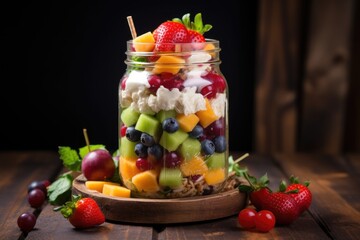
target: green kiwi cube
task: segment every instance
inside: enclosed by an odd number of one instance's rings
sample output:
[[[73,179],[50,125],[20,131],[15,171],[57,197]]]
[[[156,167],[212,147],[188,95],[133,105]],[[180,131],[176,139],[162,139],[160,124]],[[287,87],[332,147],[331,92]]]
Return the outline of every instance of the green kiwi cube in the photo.
[[[200,155],[201,151],[201,144],[199,140],[191,138],[188,138],[180,145],[179,150],[180,155],[186,160],[190,160],[191,159],[195,156]]]
[[[206,163],[209,169],[224,168],[225,166],[225,153],[214,153],[206,159]]]
[[[135,126],[135,129],[139,131],[144,132],[154,137],[156,141],[157,138],[158,139],[161,133],[161,125],[159,121],[154,117],[146,114],[141,114]]]
[[[174,118],[176,117],[176,111],[174,110],[163,110],[159,111],[156,115],[156,117],[160,122],[161,123],[166,119],[171,117]]]
[[[135,146],[137,143],[138,142],[133,142],[129,140],[125,137],[122,137],[120,141],[120,155],[124,157],[135,158],[137,158],[137,155],[135,153]]]
[[[179,168],[163,168],[160,173],[159,180],[159,184],[164,187],[176,188],[182,185],[182,174]]]
[[[173,133],[169,133],[165,131],[163,131],[162,135],[159,142],[160,145],[169,151],[174,151],[188,138],[188,134],[180,129]]]
[[[127,107],[129,108],[124,109],[121,114],[121,121],[127,126],[131,126],[135,124],[137,122],[140,115],[140,113],[136,111],[131,107]]]

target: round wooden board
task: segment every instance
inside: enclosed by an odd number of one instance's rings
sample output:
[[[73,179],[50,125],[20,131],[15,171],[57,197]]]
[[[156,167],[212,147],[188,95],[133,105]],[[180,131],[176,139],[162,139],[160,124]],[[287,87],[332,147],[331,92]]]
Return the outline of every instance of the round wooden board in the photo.
[[[193,222],[217,219],[235,215],[248,204],[248,197],[246,193],[241,193],[236,189],[216,194],[204,196],[172,199],[156,199],[134,198],[124,198],[107,196],[99,192],[87,189],[85,185],[85,180],[82,174],[73,181],[73,193],[80,194],[85,197],[91,197],[96,201],[102,210],[107,220],[132,223],[153,224],[163,224],[178,223]]]

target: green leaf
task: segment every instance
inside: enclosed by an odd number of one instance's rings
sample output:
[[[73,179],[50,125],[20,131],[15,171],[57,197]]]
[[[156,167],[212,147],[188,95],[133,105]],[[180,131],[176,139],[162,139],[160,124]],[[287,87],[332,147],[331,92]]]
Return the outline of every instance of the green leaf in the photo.
[[[202,33],[203,29],[203,24],[202,17],[201,13],[197,13],[195,16],[194,20],[195,30],[202,34],[203,32]]]
[[[186,28],[190,28],[191,30],[191,26],[190,23],[191,25],[190,18],[190,13],[186,13],[188,14],[184,14],[182,18],[182,22],[185,26]]]
[[[202,30],[202,34],[209,31],[211,28],[212,30],[212,25],[208,24],[205,24],[205,25]]]
[[[85,147],[79,148],[79,152],[81,159],[83,159],[85,155],[89,153],[89,149],[88,146],[83,146]],[[99,145],[88,145],[90,146],[90,150],[93,151],[98,149],[102,149],[106,150],[105,145],[97,144]]]
[[[177,22],[182,24],[183,23],[181,19],[179,18],[173,18],[172,20],[173,22]]]
[[[48,193],[49,203],[53,205],[63,205],[63,204],[71,199],[71,194],[73,177],[69,174],[65,174],[61,176],[49,186],[48,191]]]
[[[285,192],[287,187],[287,184],[283,179],[280,183],[279,188],[279,192]]]
[[[81,159],[76,151],[77,150],[74,150],[69,147],[64,146],[60,146],[58,152],[60,156],[60,158],[63,162],[63,165],[70,170],[75,171],[80,171],[81,167]]]
[[[238,188],[240,192],[252,192],[253,190],[254,189],[250,186],[246,185],[240,185]]]
[[[119,172],[119,162],[118,160],[114,160],[115,167],[115,171],[114,174],[110,180],[110,181],[115,182],[116,182],[120,183],[121,181],[120,175]]]

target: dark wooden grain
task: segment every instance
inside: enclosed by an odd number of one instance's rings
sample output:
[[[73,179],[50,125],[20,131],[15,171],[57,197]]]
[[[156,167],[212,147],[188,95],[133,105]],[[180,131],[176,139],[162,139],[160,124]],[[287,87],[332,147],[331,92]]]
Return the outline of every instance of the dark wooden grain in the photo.
[[[360,234],[360,211],[358,202],[360,202],[360,187],[358,181],[358,175],[348,171],[350,166],[346,167],[346,161],[341,157],[305,155],[290,155],[278,154],[275,158],[280,167],[288,176],[293,175],[298,176],[304,180],[311,180],[310,190],[312,191],[313,199],[309,212],[315,220],[328,234],[328,236],[334,239],[356,239]]]
[[[259,18],[258,35],[257,62],[256,66],[257,70],[255,96],[255,149],[260,153],[268,153],[280,151],[287,152],[292,152],[296,149],[297,128],[298,110],[297,103],[298,99],[297,92],[298,82],[300,78],[301,54],[301,47],[304,1],[299,0],[283,1],[275,1],[261,0],[259,4]]]
[[[311,2],[308,29],[305,69],[302,92],[302,101],[301,106],[302,110],[299,137],[299,150],[332,154],[337,154],[341,152],[343,140],[347,91],[349,81],[350,47],[350,40],[352,28],[353,7],[355,1],[351,0],[338,1],[317,0]]]
[[[58,212],[53,212],[53,206],[48,205],[41,213],[40,217],[38,219],[35,231],[30,232],[26,239],[41,240],[67,240],[73,239],[80,240],[84,239],[89,240],[113,239],[136,240],[140,240],[153,239],[153,230],[152,226],[137,225],[133,225],[107,222],[97,227],[89,229],[77,230]]]
[[[158,239],[164,240],[177,239],[222,239],[226,240],[239,239],[309,239],[330,239],[315,221],[310,214],[306,212],[292,225],[284,227],[277,227],[267,233],[259,233],[255,231],[246,231],[240,228],[237,222],[237,215],[217,221],[211,221],[195,224],[168,225],[164,230],[158,234]],[[286,177],[282,171],[274,163],[270,157],[255,155],[250,155],[250,157],[245,159],[241,164],[242,167],[247,167],[250,174],[259,177],[266,173],[268,174],[271,184],[272,189],[276,190],[280,180]],[[238,153],[233,156],[238,158]]]
[[[1,178],[0,183],[0,234],[0,239],[16,239],[21,235],[21,231],[17,228],[17,219],[23,212],[36,212],[30,206],[27,201],[27,187],[32,181],[37,180],[54,179],[58,172],[61,168],[61,164],[56,153],[52,152],[0,152],[0,174]]]

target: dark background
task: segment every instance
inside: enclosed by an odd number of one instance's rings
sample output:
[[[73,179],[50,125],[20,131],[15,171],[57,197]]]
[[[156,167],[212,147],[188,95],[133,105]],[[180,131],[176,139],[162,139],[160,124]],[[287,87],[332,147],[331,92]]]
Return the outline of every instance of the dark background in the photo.
[[[193,1],[187,0],[170,3],[165,1],[75,1],[68,3],[61,1],[32,1],[1,4],[1,79],[0,150],[38,150],[43,149],[56,150],[58,145],[67,145],[75,148],[85,145],[82,129],[87,127],[91,143],[102,143],[112,150],[117,148],[117,95],[119,81],[126,68],[124,63],[126,43],[131,37],[125,16],[132,15],[138,35],[153,30],[164,21],[190,13],[192,17],[198,12],[202,12],[204,23],[213,24],[213,29],[204,37],[219,39],[221,46],[221,69],[228,81],[230,94],[230,150],[252,151],[252,147],[254,69],[255,64],[257,1],[205,0]]]

